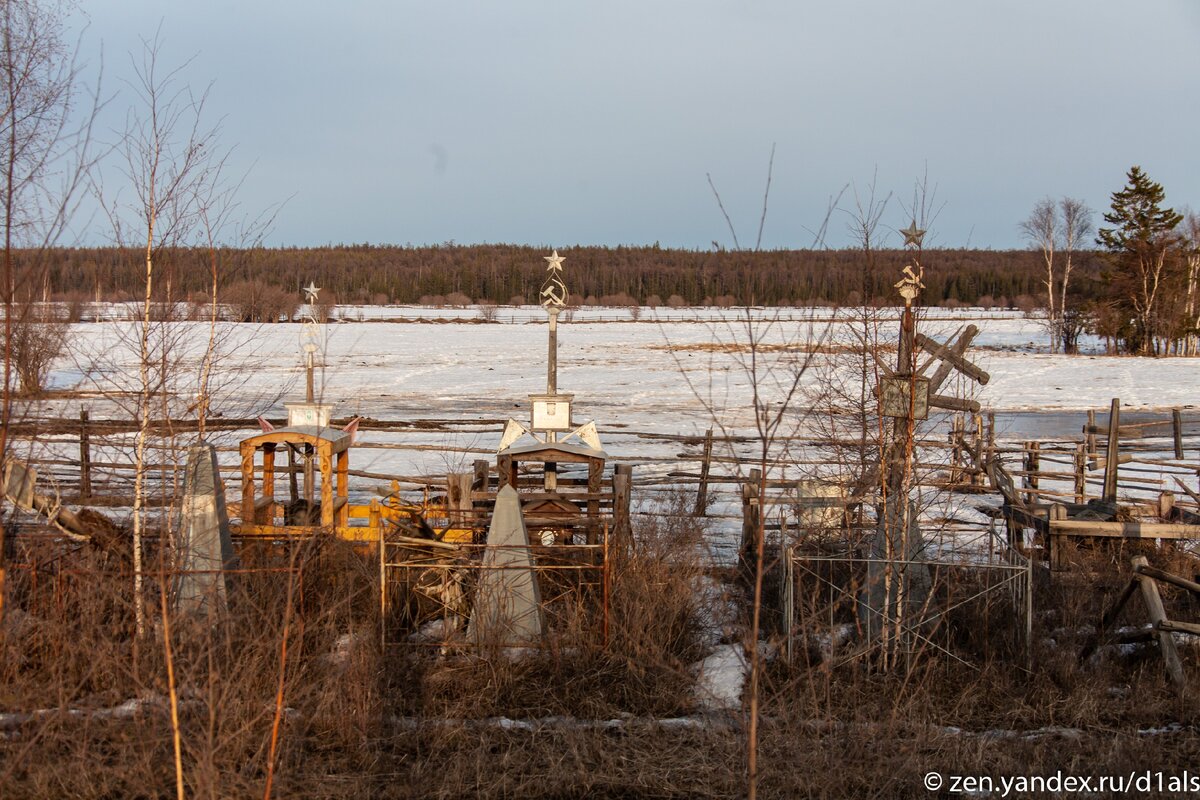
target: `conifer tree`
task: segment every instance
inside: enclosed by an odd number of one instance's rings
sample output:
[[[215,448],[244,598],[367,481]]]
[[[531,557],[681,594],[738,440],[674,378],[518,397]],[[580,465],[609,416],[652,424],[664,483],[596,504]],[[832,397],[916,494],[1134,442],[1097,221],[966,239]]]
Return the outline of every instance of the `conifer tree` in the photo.
[[[1104,220],[1114,227],[1099,228],[1097,242],[1109,251],[1109,268],[1103,275],[1115,306],[1126,313],[1132,326],[1128,341],[1140,354],[1156,353],[1158,341],[1168,333],[1168,320],[1162,319],[1163,299],[1171,277],[1172,257],[1178,238],[1173,232],[1183,217],[1172,209],[1163,207],[1165,193],[1161,184],[1151,181],[1138,165],[1127,172],[1128,183],[1125,188],[1112,194],[1112,210],[1104,215]]]

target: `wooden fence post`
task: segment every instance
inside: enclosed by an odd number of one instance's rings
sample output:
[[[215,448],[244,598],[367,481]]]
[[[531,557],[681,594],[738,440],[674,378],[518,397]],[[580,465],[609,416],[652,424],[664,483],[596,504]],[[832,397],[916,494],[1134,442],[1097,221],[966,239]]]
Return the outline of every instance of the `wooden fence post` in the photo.
[[[711,465],[713,431],[711,427],[706,431],[703,452],[700,477],[693,516],[702,517],[707,514],[707,495],[708,483]]]
[[[952,426],[950,434],[951,448],[951,454],[949,474],[949,482],[952,488],[958,484],[961,480],[962,442],[965,431],[965,416],[961,413],[956,413],[952,418]]]
[[[977,412],[973,418],[974,427],[973,440],[974,452],[982,456],[984,452],[983,447],[983,416]],[[971,472],[971,484],[974,486],[979,486],[984,484],[984,475],[981,469],[977,469]]]
[[[1182,437],[1182,419],[1180,409],[1176,408],[1172,410],[1172,416],[1175,458],[1181,461],[1184,457]]]
[[[1049,516],[1050,524],[1048,530],[1049,564],[1051,571],[1062,571],[1066,568],[1065,549],[1066,535],[1054,532],[1052,524],[1053,520],[1063,520],[1067,518],[1065,507],[1059,504],[1055,504],[1050,507]]]
[[[987,412],[987,452],[989,461],[994,458],[995,452],[996,435],[995,424],[995,416],[994,412]]]
[[[1088,469],[1092,469],[1096,468],[1097,448],[1096,436],[1095,432],[1096,418],[1094,409],[1089,409],[1087,413],[1087,426],[1085,429],[1085,440],[1089,461]]]
[[[1035,491],[1030,492],[1028,502],[1031,504],[1038,502],[1039,496],[1037,490],[1040,489],[1040,478],[1038,473],[1040,468],[1040,442],[1036,441],[1029,442],[1029,487]]]
[[[1075,484],[1074,488],[1075,500],[1076,504],[1081,504],[1086,503],[1086,463],[1087,459],[1086,450],[1086,445],[1082,443],[1077,446],[1074,456],[1074,462]]]
[[[632,545],[632,534],[630,513],[632,478],[632,465],[626,464],[617,464],[614,469],[613,480],[613,513],[614,517],[613,536],[618,546]]]
[[[92,494],[91,479],[89,418],[89,411],[85,409],[80,410],[80,501],[85,502],[90,500]]]
[[[757,543],[762,511],[759,492],[762,479],[761,469],[754,468],[750,470],[748,481],[742,484],[742,505],[743,517],[741,550],[740,554],[744,576],[753,575],[757,559]]]
[[[446,505],[447,515],[454,524],[460,527],[467,527],[473,525],[472,515],[473,505],[471,497],[472,473],[448,473],[447,478],[447,500]]]
[[[1112,398],[1108,434],[1103,501],[1116,503],[1117,498],[1118,471],[1119,461],[1119,430],[1120,402],[1118,398]]]

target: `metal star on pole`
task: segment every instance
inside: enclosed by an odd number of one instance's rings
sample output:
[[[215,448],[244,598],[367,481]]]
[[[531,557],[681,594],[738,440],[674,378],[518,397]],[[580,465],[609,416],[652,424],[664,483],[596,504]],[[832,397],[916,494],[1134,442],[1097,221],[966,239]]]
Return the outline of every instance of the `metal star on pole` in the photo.
[[[562,263],[566,258],[559,256],[556,249],[552,252],[552,256],[542,257],[549,262],[548,270],[552,271],[561,270],[562,268]]]
[[[909,228],[900,230],[900,232],[905,238],[904,247],[912,246],[920,248],[922,245],[922,241],[926,231],[918,228],[914,219],[910,224]]]
[[[320,288],[315,286],[314,282],[310,280],[309,286],[303,287],[302,291],[304,292],[307,304],[314,305],[317,303],[317,298]]]

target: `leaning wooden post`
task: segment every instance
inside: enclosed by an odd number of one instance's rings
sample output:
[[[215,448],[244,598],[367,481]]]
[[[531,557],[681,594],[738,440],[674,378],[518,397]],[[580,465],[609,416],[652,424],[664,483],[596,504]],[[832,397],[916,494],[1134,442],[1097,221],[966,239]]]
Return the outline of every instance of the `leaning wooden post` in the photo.
[[[707,491],[711,464],[713,432],[711,426],[706,433],[703,451],[700,476],[693,516],[702,517],[707,514]]]
[[[83,409],[80,412],[80,502],[86,502],[91,498],[92,490],[91,486],[89,416],[89,410]]]
[[[1171,680],[1179,691],[1183,691],[1186,685],[1183,668],[1171,631],[1160,630],[1160,625],[1168,621],[1157,584],[1153,579],[1137,572],[1140,567],[1149,567],[1146,556],[1135,556],[1131,562],[1151,620],[1154,626],[1161,653]]]
[[[1118,398],[1113,398],[1111,405],[1107,446],[1103,497],[1104,501],[1115,503],[1117,499],[1118,469],[1119,463],[1119,428],[1120,402]]]

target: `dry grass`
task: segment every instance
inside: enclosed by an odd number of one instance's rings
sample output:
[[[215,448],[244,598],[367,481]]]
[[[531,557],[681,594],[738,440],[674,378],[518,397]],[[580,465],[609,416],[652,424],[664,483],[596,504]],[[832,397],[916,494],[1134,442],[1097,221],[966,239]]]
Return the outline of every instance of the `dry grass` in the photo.
[[[703,656],[703,566],[695,524],[678,516],[639,529],[636,548],[618,553],[607,643],[589,613],[557,627],[542,647],[522,657],[408,647],[379,650],[374,562],[336,542],[312,543],[296,552],[296,599],[289,617],[285,571],[242,576],[226,622],[174,619],[172,641],[180,699],[185,785],[188,797],[261,797],[265,780],[285,619],[291,621],[274,795],[278,797],[727,797],[745,794],[745,737],[740,717],[712,718],[706,725],[657,722],[696,712],[689,666]],[[1080,635],[1122,587],[1130,552],[1079,551],[1075,572],[1038,582],[1033,672],[1026,672],[1002,650],[980,647],[981,619],[966,610],[947,623],[956,631],[976,629],[975,637],[955,634],[972,663],[929,657],[885,675],[861,660],[832,670],[820,661],[769,662],[764,676],[760,754],[763,797],[926,797],[921,778],[929,770],[998,775],[1067,773],[1093,775],[1195,766],[1197,712],[1173,692],[1152,647],[1124,655],[1111,647],[1088,666],[1076,663]],[[149,636],[134,659],[128,575],[100,553],[70,555],[70,572],[13,573],[8,622],[0,648],[0,710],[47,713],[0,724],[0,793],[4,798],[174,797],[171,733],[161,636]],[[1190,556],[1155,554],[1152,563],[1184,575],[1195,569]],[[1164,590],[1169,613],[1191,620],[1189,598]],[[271,551],[246,558],[249,567],[287,564],[289,554]],[[107,711],[135,697],[146,701],[128,718]],[[1142,622],[1136,598],[1121,624]],[[1139,732],[1169,723],[1182,726],[1159,736]],[[1186,668],[1195,675],[1195,654],[1185,649]],[[500,724],[499,717],[528,721],[518,726]]]

